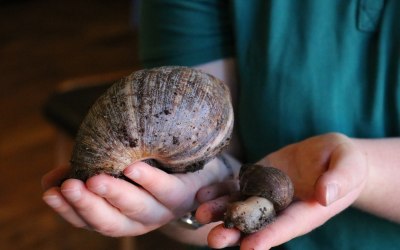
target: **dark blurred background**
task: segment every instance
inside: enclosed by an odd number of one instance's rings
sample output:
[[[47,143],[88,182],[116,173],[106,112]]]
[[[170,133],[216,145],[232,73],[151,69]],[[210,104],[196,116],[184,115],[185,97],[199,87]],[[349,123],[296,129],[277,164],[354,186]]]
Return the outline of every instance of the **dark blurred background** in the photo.
[[[11,0],[7,1],[1,0],[0,6],[0,184],[0,249],[179,249],[180,245],[170,241],[158,233],[154,233],[133,239],[119,239],[104,237],[96,233],[74,228],[62,220],[43,203],[41,198],[42,192],[40,181],[42,175],[58,164],[68,161],[71,139],[43,115],[43,107],[50,96],[61,89],[72,88],[76,82],[80,84],[87,82],[91,84],[105,76],[121,74],[138,68],[136,24],[136,1],[121,0],[117,1],[102,0],[96,1],[60,0],[56,1],[48,0]]]

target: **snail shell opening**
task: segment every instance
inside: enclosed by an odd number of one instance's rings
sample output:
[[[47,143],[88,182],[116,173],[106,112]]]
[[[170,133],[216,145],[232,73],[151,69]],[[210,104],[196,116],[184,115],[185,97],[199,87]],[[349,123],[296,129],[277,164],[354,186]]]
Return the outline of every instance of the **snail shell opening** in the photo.
[[[122,171],[129,165],[138,161],[145,161],[166,171],[173,173],[195,171],[201,169],[205,163],[217,155],[229,142],[233,126],[233,112],[229,90],[226,85],[216,78],[201,71],[185,67],[172,66],[137,71],[111,86],[94,104],[83,121],[77,135],[71,160],[72,169],[71,177],[84,180],[99,173],[105,173],[122,178]]]

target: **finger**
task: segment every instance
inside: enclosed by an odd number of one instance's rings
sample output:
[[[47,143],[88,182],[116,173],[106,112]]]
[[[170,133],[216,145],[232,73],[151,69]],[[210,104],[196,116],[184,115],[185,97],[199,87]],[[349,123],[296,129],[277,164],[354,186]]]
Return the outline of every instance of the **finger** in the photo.
[[[63,197],[61,193],[59,188],[54,187],[48,190],[43,194],[43,198],[44,202],[48,205],[62,217],[68,222],[74,226],[80,228],[87,228],[89,227],[86,223],[74,210]]]
[[[130,183],[129,182],[106,175],[97,175],[87,180],[86,185],[89,190],[104,198],[115,207],[123,214],[131,219],[147,224],[154,222],[168,221],[174,218],[173,214],[146,191],[141,188]]]
[[[240,241],[241,235],[240,231],[234,228],[230,229],[224,227],[222,223],[209,232],[208,239],[207,237],[209,247],[210,247],[214,249],[219,249],[227,247],[232,246],[238,245]]]
[[[202,204],[197,208],[196,213],[196,218],[199,222],[203,224],[207,224],[213,222],[223,220],[224,216],[224,214],[227,210],[228,204],[239,199],[240,198],[240,194],[239,193],[235,193],[235,194],[223,196],[208,202]]]
[[[238,181],[234,180],[230,180],[225,182],[213,184],[209,186],[204,187],[199,190],[196,195],[196,198],[198,202],[203,203],[217,198],[221,196],[236,192],[239,190],[239,185]]]
[[[361,185],[363,185],[367,176],[367,165],[365,157],[360,151],[355,148],[355,146],[349,143],[341,144],[332,152],[328,170],[317,180],[315,186],[315,199],[319,201],[322,205],[326,206],[345,196],[350,192]]]
[[[175,176],[167,173],[159,169],[142,162],[138,162],[124,169],[124,174],[130,179],[144,188],[148,192],[150,193],[163,204],[168,207],[172,207],[182,202],[183,194],[188,188]]]
[[[66,177],[70,169],[70,167],[68,166],[61,166],[63,167],[58,167],[45,174],[42,178],[41,183],[43,189],[46,190],[50,188],[50,187],[59,186],[61,185],[61,181]]]
[[[114,207],[101,197],[87,190],[83,182],[73,179],[69,179],[62,184],[61,189],[61,193],[79,216],[93,229],[107,236],[125,236],[133,232],[140,231],[142,226],[139,223],[132,221],[125,217],[118,209]]]
[[[204,203],[199,206],[196,211],[196,219],[202,224],[208,224],[208,223],[217,221],[223,219],[224,212],[225,212],[227,208],[227,204],[230,200],[229,196],[224,196],[215,200]]]
[[[321,205],[316,202],[303,202],[301,201],[292,205],[282,212],[277,218],[274,223],[270,224],[264,229],[253,234],[249,235],[242,240],[241,245],[242,249],[249,249],[251,246],[255,249],[269,249],[272,247],[279,245],[292,239],[300,235],[302,235],[321,225],[325,220],[321,212],[327,213],[321,209]],[[314,216],[309,216],[310,211],[314,213]]]
[[[345,197],[327,207],[322,205],[315,201],[306,202],[304,201],[295,202],[278,215],[274,223],[270,224],[264,229],[253,234],[249,235],[242,239],[241,244],[241,249],[268,249],[272,247],[280,245],[296,237],[303,235],[320,226],[332,217],[346,208],[357,198],[359,190],[357,189],[350,193]]]

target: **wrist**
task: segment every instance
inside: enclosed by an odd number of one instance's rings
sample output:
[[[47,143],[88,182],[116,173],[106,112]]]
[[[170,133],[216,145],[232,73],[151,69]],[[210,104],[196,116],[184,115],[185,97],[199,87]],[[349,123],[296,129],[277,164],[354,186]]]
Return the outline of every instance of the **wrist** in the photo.
[[[377,215],[388,214],[385,203],[386,197],[390,196],[390,186],[393,181],[393,175],[386,171],[388,166],[392,164],[393,155],[397,155],[397,153],[391,152],[391,144],[390,139],[362,139],[354,138],[353,141],[357,148],[362,152],[365,157],[366,166],[368,173],[363,188],[354,203],[353,206],[360,209]]]

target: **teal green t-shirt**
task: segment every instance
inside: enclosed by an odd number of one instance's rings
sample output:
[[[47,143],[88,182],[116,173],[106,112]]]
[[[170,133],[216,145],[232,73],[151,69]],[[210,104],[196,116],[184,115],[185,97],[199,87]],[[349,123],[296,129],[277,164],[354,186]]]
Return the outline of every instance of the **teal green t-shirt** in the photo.
[[[228,1],[212,0],[192,1],[170,0],[147,0],[142,2],[140,37],[140,54],[144,66],[149,67],[164,65],[195,65],[226,57],[235,57],[237,61],[240,94],[238,120],[240,133],[248,161],[255,161],[284,146],[318,134],[330,132],[339,132],[351,137],[372,138],[400,136],[400,0],[304,0],[300,1],[286,0],[238,0]],[[400,225],[354,209],[349,208],[309,234],[297,238],[283,245],[288,249],[400,249]]]

